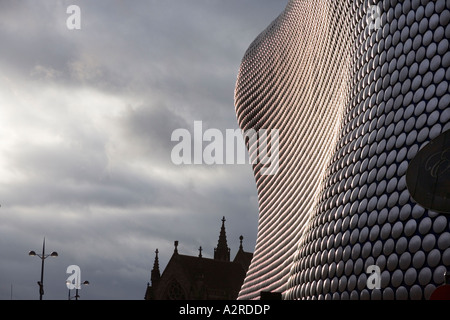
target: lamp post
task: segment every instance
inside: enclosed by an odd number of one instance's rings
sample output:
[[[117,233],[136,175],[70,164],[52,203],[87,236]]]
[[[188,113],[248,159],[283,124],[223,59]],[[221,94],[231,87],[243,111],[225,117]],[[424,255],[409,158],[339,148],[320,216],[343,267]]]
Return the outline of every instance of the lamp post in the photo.
[[[44,261],[47,257],[51,256],[52,257],[57,257],[58,255],[58,253],[54,251],[49,254],[45,254],[45,238],[44,236],[42,252],[41,254],[37,254],[35,251],[31,251],[29,252],[29,256],[38,256],[41,260],[41,276],[40,281],[37,282],[39,286],[40,301],[41,300],[44,293],[43,286],[44,266]]]
[[[78,290],[80,289],[76,288],[75,300],[78,300],[79,296],[80,297],[78,293]],[[89,285],[89,281],[85,281],[82,283],[81,284],[85,285]],[[70,294],[70,290],[69,288],[68,300],[71,300]],[[70,283],[70,281],[66,281],[66,285],[68,283]]]
[[[76,291],[75,300],[78,300],[79,296],[78,291],[80,289],[76,288]],[[89,285],[89,281],[85,281],[81,284],[85,285]]]

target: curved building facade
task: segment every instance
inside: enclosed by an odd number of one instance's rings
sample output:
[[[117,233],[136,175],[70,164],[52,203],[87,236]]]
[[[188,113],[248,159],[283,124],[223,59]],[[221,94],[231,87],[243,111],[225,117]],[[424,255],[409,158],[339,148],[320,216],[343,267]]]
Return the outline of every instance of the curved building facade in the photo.
[[[242,130],[277,129],[279,134],[279,148],[277,173],[264,175],[264,163],[255,163],[253,167],[259,202],[258,234],[253,258],[238,299],[258,299],[262,291],[282,292],[283,299],[428,299],[432,291],[444,282],[444,272],[450,269],[450,216],[423,208],[413,200],[406,185],[406,172],[410,161],[424,145],[450,128],[450,50],[450,1],[442,0],[371,1],[291,0],[284,11],[251,43],[241,63],[235,90],[235,104],[238,123]],[[368,266],[378,266],[380,273],[380,288],[368,288]],[[247,144],[250,154],[258,152],[259,141]]]

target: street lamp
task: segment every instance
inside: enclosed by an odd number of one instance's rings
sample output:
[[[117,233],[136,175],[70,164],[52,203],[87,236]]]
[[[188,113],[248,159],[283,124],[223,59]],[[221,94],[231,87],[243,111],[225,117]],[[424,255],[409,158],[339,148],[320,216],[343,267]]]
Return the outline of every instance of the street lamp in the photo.
[[[44,236],[42,252],[41,254],[37,254],[35,251],[31,251],[29,252],[29,256],[38,256],[41,260],[42,261],[41,266],[41,277],[40,281],[37,282],[39,286],[40,301],[41,300],[44,293],[43,286],[44,265],[44,261],[47,257],[51,256],[52,257],[57,257],[58,255],[58,253],[54,251],[49,254],[45,254],[45,238]]]
[[[78,300],[79,296],[80,297],[78,293],[78,290],[80,289],[76,288],[75,300]],[[85,281],[82,283],[81,284],[85,285],[89,285],[89,281]],[[68,300],[71,300],[70,294],[70,290],[69,288]],[[66,281],[66,284],[70,284],[70,281]]]

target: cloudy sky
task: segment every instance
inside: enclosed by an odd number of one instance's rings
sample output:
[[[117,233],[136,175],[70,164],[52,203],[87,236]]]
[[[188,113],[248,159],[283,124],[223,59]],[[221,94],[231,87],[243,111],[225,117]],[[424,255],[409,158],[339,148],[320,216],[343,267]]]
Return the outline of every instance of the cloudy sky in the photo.
[[[68,299],[69,291],[65,284],[67,267],[74,264],[80,266],[82,281],[88,280],[91,285],[80,290],[81,299],[143,300],[156,249],[160,249],[160,266],[162,271],[173,253],[173,240],[179,240],[179,253],[197,255],[200,245],[205,257],[211,257],[218,240],[222,216],[226,217],[227,236],[232,258],[238,249],[240,234],[244,236],[244,250],[253,251],[256,239],[258,211],[256,189],[250,165],[174,165],[170,154],[177,142],[170,141],[174,129],[184,128],[192,132],[194,121],[202,121],[203,129],[216,128],[222,131],[238,128],[234,108],[234,88],[241,59],[250,43],[286,6],[287,0],[33,0],[0,0],[0,300],[40,299],[37,282],[40,278],[41,259],[27,255],[31,249],[41,254],[43,238],[46,238],[46,253],[57,250],[59,257],[45,259],[44,300]],[[67,7],[74,4],[81,8],[81,29],[69,30]]]

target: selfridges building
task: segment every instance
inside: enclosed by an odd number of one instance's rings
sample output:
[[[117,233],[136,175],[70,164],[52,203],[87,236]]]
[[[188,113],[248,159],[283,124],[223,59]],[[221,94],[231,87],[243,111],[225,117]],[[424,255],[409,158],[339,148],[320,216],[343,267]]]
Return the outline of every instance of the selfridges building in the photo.
[[[450,1],[409,0],[405,1],[291,0],[283,12],[251,43],[243,58],[236,83],[235,102],[237,121],[242,130],[278,130],[278,164],[276,172],[262,173],[264,163],[254,163],[253,168],[258,195],[259,209],[258,232],[254,256],[238,299],[259,299],[261,292],[281,292],[284,299],[429,299],[433,291],[444,283],[445,272],[450,270],[450,215],[426,208],[414,200],[407,185],[407,173],[411,160],[431,141],[450,129],[450,108],[449,79]],[[259,142],[247,143],[250,153],[258,152]],[[440,163],[450,163],[449,152],[439,157]]]

